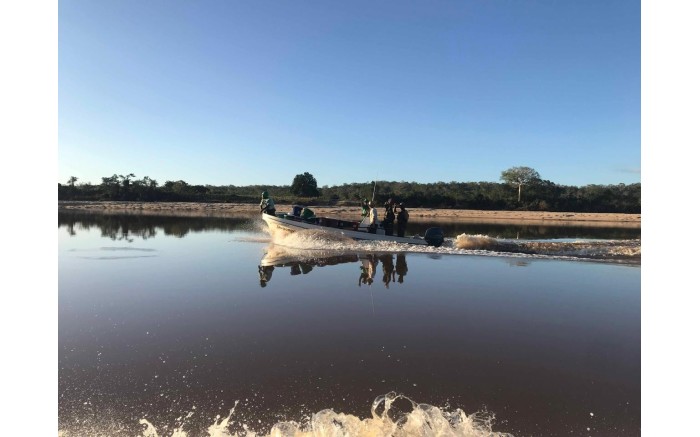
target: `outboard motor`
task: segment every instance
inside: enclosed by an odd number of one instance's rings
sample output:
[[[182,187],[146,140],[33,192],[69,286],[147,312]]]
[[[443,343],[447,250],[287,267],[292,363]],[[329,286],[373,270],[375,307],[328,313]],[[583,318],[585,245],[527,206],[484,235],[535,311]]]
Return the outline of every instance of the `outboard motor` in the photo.
[[[424,240],[428,243],[428,245],[436,247],[440,247],[444,241],[444,234],[442,229],[438,227],[432,227],[427,229],[424,236]]]

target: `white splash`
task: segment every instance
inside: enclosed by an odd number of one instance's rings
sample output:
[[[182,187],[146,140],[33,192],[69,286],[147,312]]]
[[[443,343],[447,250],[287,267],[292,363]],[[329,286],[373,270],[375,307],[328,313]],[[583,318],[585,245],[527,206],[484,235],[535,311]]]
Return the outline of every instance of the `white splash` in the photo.
[[[452,411],[427,404],[419,404],[402,395],[391,392],[375,399],[371,408],[371,417],[363,418],[329,409],[322,410],[312,415],[303,423],[292,421],[281,421],[272,425],[269,431],[254,430],[253,426],[246,424],[239,416],[237,422],[239,430],[231,430],[237,402],[226,417],[217,416],[206,431],[194,432],[193,436],[205,435],[209,437],[398,437],[432,437],[436,436],[457,437],[512,437],[511,434],[493,431],[491,426],[495,416],[486,412],[479,412],[467,415],[464,411],[458,408]],[[184,419],[179,418],[175,427],[160,425],[163,430],[161,435],[152,422],[158,423],[156,418],[150,420],[142,419],[138,422],[143,428],[139,437],[193,437],[184,430],[187,421],[192,415],[188,414]],[[59,430],[58,436],[67,437],[89,435],[111,435],[115,428],[125,429],[125,427],[115,427],[113,423],[110,429],[101,430],[93,426],[80,430]]]
[[[493,431],[492,426],[493,416],[482,412],[469,415],[459,408],[453,411],[447,411],[431,405],[416,403],[404,396],[392,392],[385,395],[377,397],[373,403],[370,418],[363,419],[350,414],[338,413],[328,408],[312,415],[305,425],[294,421],[284,421],[274,424],[268,433],[257,433],[244,423],[243,431],[235,432],[229,430],[229,426],[234,415],[235,407],[231,409],[228,415],[222,419],[218,417],[207,430],[208,437],[230,437],[237,436],[244,437],[323,437],[327,436],[348,437],[409,437],[418,436],[425,437],[432,436],[471,437],[504,437],[512,435]],[[151,423],[143,419],[139,422],[146,426],[141,437],[160,437]],[[407,412],[401,411],[392,404],[399,400],[405,400],[413,407]],[[175,429],[170,437],[187,437],[181,427]]]
[[[482,249],[486,249],[496,247],[498,243],[496,239],[488,236],[482,235],[469,235],[464,233],[457,236],[455,241],[454,246],[460,249],[477,250]]]

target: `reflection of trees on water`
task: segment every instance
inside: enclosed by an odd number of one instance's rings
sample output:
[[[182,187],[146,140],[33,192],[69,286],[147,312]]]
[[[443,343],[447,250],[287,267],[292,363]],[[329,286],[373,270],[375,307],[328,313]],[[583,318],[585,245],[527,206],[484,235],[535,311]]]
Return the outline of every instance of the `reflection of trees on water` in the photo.
[[[289,268],[291,276],[310,273],[314,267],[321,267],[346,263],[360,263],[360,274],[358,280],[358,287],[365,286],[371,286],[374,282],[381,262],[382,274],[382,281],[385,287],[389,288],[392,282],[403,283],[408,271],[405,254],[382,253],[378,254],[352,254],[319,256],[312,258],[301,256],[297,256],[283,252],[270,250],[258,267],[261,287],[265,287],[271,279],[273,271],[277,268]],[[396,262],[393,261],[396,255]]]
[[[67,231],[70,236],[75,236],[76,234],[75,227],[75,223],[68,223],[70,224],[66,225]],[[59,230],[61,226],[59,222]]]
[[[58,212],[59,229],[64,226],[70,236],[76,236],[76,230],[88,230],[96,228],[100,230],[102,236],[114,240],[132,241],[136,237],[144,239],[154,238],[161,230],[164,235],[181,238],[192,232],[200,232],[212,230],[229,231],[252,228],[250,217],[233,217],[229,218],[213,217],[187,217],[123,214],[103,214],[72,212]]]

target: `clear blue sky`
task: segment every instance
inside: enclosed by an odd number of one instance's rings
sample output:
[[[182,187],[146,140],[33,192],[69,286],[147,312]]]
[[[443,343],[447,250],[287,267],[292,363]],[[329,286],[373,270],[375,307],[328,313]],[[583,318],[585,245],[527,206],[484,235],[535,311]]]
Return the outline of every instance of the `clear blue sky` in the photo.
[[[181,179],[191,184],[232,185],[289,185],[295,175],[307,171],[316,176],[319,186],[380,180],[428,182],[447,181],[499,181],[501,171],[513,166],[532,166],[545,179],[564,185],[635,183],[640,181],[641,152],[640,119],[640,1],[622,0],[557,1],[553,0],[491,1],[201,1],[61,0],[58,6],[58,183],[76,175],[80,182],[100,183],[102,176],[133,173],[162,182]]]

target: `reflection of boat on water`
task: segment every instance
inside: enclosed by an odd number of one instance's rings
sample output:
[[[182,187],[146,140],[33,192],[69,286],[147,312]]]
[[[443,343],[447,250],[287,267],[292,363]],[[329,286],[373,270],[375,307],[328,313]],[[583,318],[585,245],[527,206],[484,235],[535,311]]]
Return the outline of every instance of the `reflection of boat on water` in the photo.
[[[439,247],[444,242],[444,235],[442,229],[435,227],[428,228],[425,232],[424,236],[400,237],[392,235],[385,235],[385,231],[381,227],[372,232],[368,231],[368,224],[365,220],[358,222],[325,217],[315,217],[305,218],[300,215],[299,211],[295,210],[291,213],[278,213],[274,215],[263,213],[262,218],[272,231],[280,230],[286,232],[295,232],[303,230],[315,230],[359,240],[386,241],[418,245]]]
[[[391,282],[403,283],[408,271],[405,254],[401,253],[396,254],[390,253],[340,253],[329,251],[316,251],[312,253],[305,251],[294,252],[272,244],[258,266],[261,287],[265,287],[272,277],[275,268],[289,268],[291,275],[309,274],[316,267],[321,267],[349,263],[359,263],[360,271],[360,276],[358,280],[358,286],[366,285],[371,286],[375,279],[381,262],[382,276],[382,281],[387,288]]]
[[[329,265],[335,265],[343,263],[354,263],[360,261],[360,255],[354,254],[343,254],[323,252],[316,251],[312,252],[305,251],[301,252],[286,250],[278,246],[271,245],[258,267],[260,278],[260,284],[263,288],[271,280],[272,274],[275,268],[289,268],[291,275],[307,274],[312,271],[314,267],[321,267]]]
[[[309,252],[304,252],[288,250],[272,245],[268,250],[260,263],[261,266],[265,266],[286,267],[291,265],[304,263],[313,266],[319,266],[332,265],[359,261],[359,254],[339,254],[336,252],[325,252],[321,251]]]

